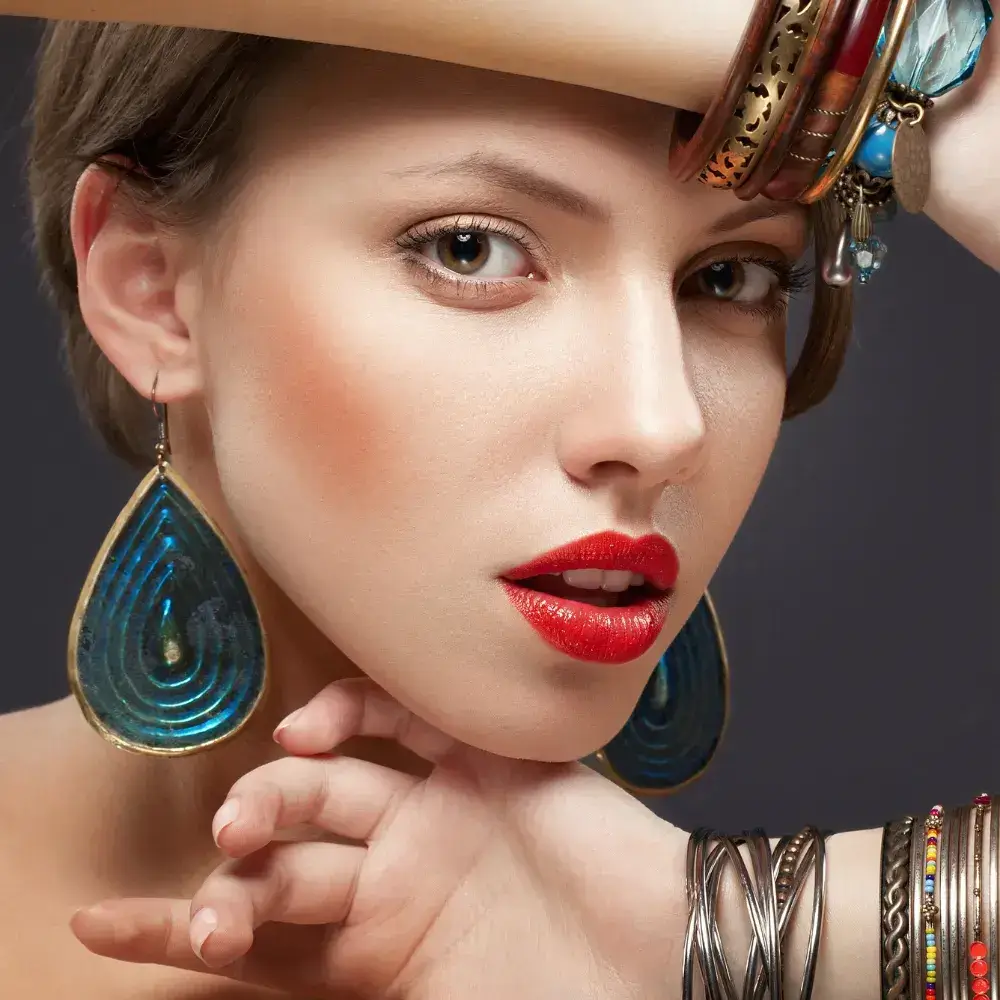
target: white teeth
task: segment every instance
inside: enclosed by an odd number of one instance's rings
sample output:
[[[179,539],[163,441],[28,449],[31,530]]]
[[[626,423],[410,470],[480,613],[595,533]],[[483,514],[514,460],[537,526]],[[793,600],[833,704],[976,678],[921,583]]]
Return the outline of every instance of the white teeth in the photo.
[[[570,570],[559,574],[569,586],[580,588],[620,593],[627,590],[629,586],[642,586],[645,582],[645,577],[625,570],[615,571],[588,568]]]
[[[604,578],[604,571],[600,569],[576,569],[561,573],[564,580],[569,586],[596,590],[601,589]]]

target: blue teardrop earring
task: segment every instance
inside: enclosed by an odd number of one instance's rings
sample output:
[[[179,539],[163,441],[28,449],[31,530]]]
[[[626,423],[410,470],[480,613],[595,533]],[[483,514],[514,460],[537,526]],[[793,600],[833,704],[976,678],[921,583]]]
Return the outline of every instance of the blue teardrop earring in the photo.
[[[706,593],[657,665],[625,727],[596,756],[599,768],[616,783],[641,796],[672,793],[695,779],[706,769],[722,738],[728,714],[729,690],[728,662],[723,637],[712,601]]]
[[[218,528],[187,485],[170,465],[166,407],[156,402],[157,375],[150,393],[158,427],[157,463],[140,484],[110,530],[95,559],[79,597],[70,628],[68,656],[69,683],[87,719],[102,736],[122,749],[158,756],[180,756],[206,749],[234,736],[245,725],[264,696],[268,674],[267,640],[247,580]]]

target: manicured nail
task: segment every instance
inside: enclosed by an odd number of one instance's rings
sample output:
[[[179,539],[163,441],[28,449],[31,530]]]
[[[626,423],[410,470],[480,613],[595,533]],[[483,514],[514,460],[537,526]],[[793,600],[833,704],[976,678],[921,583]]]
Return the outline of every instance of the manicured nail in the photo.
[[[217,929],[219,922],[217,912],[210,908],[202,908],[195,914],[190,923],[189,931],[190,939],[193,949],[199,958],[203,960],[202,950],[209,936]]]
[[[298,719],[303,713],[304,709],[300,708],[289,715],[282,721],[274,731],[273,738],[277,741],[280,735],[295,724]]]
[[[239,817],[240,809],[240,801],[236,798],[229,798],[219,809],[215,815],[213,820],[212,827],[213,838],[218,845],[220,834],[235,821]]]

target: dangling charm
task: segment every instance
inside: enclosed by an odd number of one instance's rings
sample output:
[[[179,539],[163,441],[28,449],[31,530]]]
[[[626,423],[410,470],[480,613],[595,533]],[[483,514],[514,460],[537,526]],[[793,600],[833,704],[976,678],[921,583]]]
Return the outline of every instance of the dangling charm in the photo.
[[[154,381],[153,400],[158,420],[157,466],[144,478],[106,537],[80,594],[70,630],[68,665],[71,687],[87,719],[102,736],[123,749],[160,756],[183,755],[210,747],[238,733],[264,696],[267,674],[267,642],[248,583],[220,532],[192,492],[169,464],[165,408],[156,406]]]
[[[886,116],[894,115],[897,120],[891,158],[891,174],[895,197],[901,207],[909,213],[916,214],[923,212],[930,194],[931,176],[931,163],[928,142],[922,123],[926,110],[933,105],[931,100],[917,91],[891,83],[887,95],[887,103],[890,110],[883,112]]]
[[[616,783],[640,795],[655,795],[674,791],[698,777],[709,764],[721,740],[727,717],[729,692],[728,665],[722,635],[711,599],[705,595],[655,668],[626,726],[596,755],[598,767]]]
[[[892,196],[892,187],[888,178],[873,176],[856,164],[851,164],[839,179],[835,189],[835,195],[850,220],[850,241],[847,248],[854,270],[860,283],[867,284],[873,273],[881,268],[887,253],[887,246],[874,234],[873,213],[882,213],[888,205]]]

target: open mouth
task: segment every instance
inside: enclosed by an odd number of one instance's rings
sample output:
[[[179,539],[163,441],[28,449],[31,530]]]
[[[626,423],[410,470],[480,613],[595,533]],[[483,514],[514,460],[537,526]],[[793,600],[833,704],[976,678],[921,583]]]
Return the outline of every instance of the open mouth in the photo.
[[[627,663],[645,654],[654,645],[667,619],[671,595],[678,579],[679,564],[677,554],[669,539],[654,533],[636,539],[615,531],[604,531],[556,548],[512,569],[499,578],[511,604],[548,645],[576,659],[593,663]]]
[[[543,574],[511,582],[518,586],[567,600],[602,608],[630,607],[665,596],[669,592],[661,590],[639,577],[640,582],[630,582],[625,589],[611,590],[600,587],[573,585],[565,579],[564,574]],[[632,574],[632,580],[638,575]]]

